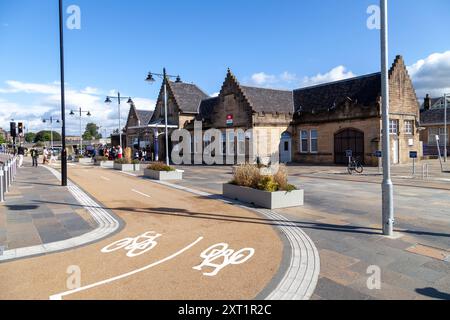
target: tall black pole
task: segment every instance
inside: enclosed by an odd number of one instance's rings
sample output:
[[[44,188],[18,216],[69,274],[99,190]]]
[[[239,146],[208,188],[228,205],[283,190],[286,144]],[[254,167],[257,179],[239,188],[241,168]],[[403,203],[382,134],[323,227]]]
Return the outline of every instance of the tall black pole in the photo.
[[[61,84],[61,110],[62,132],[62,142],[61,165],[61,184],[63,187],[67,186],[67,161],[66,138],[66,132],[65,109],[65,87],[64,64],[64,52],[63,17],[63,5],[62,0],[59,0],[59,22],[60,44],[60,62]]]

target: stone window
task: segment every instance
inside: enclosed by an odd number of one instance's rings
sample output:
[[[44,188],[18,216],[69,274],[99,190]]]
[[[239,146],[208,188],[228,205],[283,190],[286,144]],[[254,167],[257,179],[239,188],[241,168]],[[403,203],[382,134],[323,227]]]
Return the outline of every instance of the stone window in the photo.
[[[405,130],[405,134],[409,135],[413,135],[414,133],[414,121],[410,120],[405,120],[404,122]]]
[[[301,135],[300,148],[300,152],[303,153],[308,153],[309,149],[309,140],[308,138],[309,134],[307,130],[301,130]]]
[[[399,131],[398,130],[399,125],[398,124],[398,120],[390,120],[389,123],[389,130],[390,134],[398,134]]]
[[[317,153],[318,151],[318,133],[316,129],[310,131],[310,139],[311,153]]]
[[[435,145],[436,143],[436,136],[439,136],[439,143],[442,147],[444,145],[445,135],[445,128],[443,127],[435,127],[433,128],[429,128],[429,138],[428,136],[429,144]]]

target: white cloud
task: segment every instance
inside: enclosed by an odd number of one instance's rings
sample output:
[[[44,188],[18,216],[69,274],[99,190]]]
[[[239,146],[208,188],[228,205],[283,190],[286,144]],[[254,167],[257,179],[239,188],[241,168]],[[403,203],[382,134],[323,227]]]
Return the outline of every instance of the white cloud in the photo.
[[[450,93],[450,50],[443,53],[436,53],[432,54],[426,58],[418,61],[407,68],[414,84],[418,97],[423,98],[427,93],[434,97],[442,96],[446,93]]]
[[[341,65],[334,68],[328,72],[324,74],[318,74],[314,76],[310,77],[304,77],[301,86],[304,87],[312,86],[325,83],[337,81],[355,77],[354,73],[350,71],[347,71],[346,67]]]
[[[211,97],[218,97],[220,94],[220,92],[213,92],[215,93],[211,94]]]
[[[299,82],[299,80],[296,75],[286,71],[279,75],[274,75],[268,74],[264,72],[255,73],[248,79],[244,80],[244,84],[251,85],[260,87],[275,88],[282,88],[286,89],[291,87]]]
[[[20,99],[23,99],[23,95],[27,95],[27,99],[35,102],[31,104],[27,104],[14,102],[12,97],[0,99],[0,127],[8,128],[10,119],[14,119],[17,121],[24,121],[29,130],[35,132],[40,130],[49,129],[47,124],[42,123],[42,118],[47,118],[51,116],[60,117],[60,86],[57,82],[50,84],[28,83],[10,80],[5,82],[6,86],[0,90],[4,98],[8,94],[22,94]],[[118,127],[118,112],[117,103],[113,103],[109,105],[104,104],[104,94],[101,92],[108,92],[109,90],[104,91],[93,87],[89,87],[79,90],[67,86],[66,91],[66,122],[68,135],[79,135],[79,118],[75,116],[69,116],[70,110],[78,111],[80,107],[85,111],[91,111],[92,118],[82,117],[83,128],[87,122],[93,122],[102,127],[102,134],[105,127],[109,133]],[[155,101],[144,98],[137,97],[132,99],[138,109],[152,110],[155,105]],[[129,110],[129,105],[124,102],[121,109],[121,123],[123,127],[126,122]]]

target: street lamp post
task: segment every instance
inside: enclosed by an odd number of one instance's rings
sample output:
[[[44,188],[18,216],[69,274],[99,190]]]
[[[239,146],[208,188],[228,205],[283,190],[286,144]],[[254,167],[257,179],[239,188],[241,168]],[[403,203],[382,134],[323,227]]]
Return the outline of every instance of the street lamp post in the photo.
[[[447,97],[450,96],[449,94],[444,94],[444,161],[447,162],[447,151],[448,137],[447,120]]]
[[[132,101],[131,97],[125,98],[127,97],[121,97],[121,96],[119,91],[117,97],[111,96],[107,96],[105,102],[106,104],[110,104],[112,103],[111,99],[116,99],[118,102],[118,106],[119,134],[119,141],[120,147],[123,147],[122,143],[122,139],[121,120],[121,100],[124,99],[128,99],[127,103],[131,105],[133,104],[133,99]]]
[[[61,93],[61,111],[62,133],[61,135],[62,139],[61,168],[61,184],[63,187],[68,185],[67,176],[67,161],[66,138],[66,126],[65,119],[66,121],[65,112],[65,85],[64,62],[64,35],[63,28],[64,24],[63,17],[63,5],[62,0],[59,0],[59,23],[60,57],[60,71]]]
[[[53,153],[54,146],[53,135],[53,122],[60,123],[60,120],[58,119],[53,118],[53,116],[52,116],[48,119],[42,119],[43,123],[45,123],[49,122],[50,124],[51,145],[51,149]]]
[[[164,100],[165,128],[165,136],[166,158],[166,163],[169,167],[170,164],[169,149],[169,144],[168,123],[168,106],[167,85],[167,80],[171,78],[176,78],[176,82],[179,83],[181,82],[180,76],[172,76],[167,74],[165,68],[163,68],[163,74],[153,73],[149,72],[146,81],[150,82],[151,83],[155,82],[154,76],[157,76],[163,79],[164,95]]]
[[[381,64],[382,86],[382,138],[383,160],[383,171],[382,194],[382,212],[383,234],[387,236],[392,236],[394,231],[394,216],[393,183],[391,179],[390,156],[391,155],[390,148],[389,114],[389,85],[388,62],[389,57],[388,38],[388,0],[380,0],[381,14]]]
[[[75,112],[79,113],[79,117],[80,135],[80,154],[82,154],[83,144],[83,139],[82,134],[83,136],[82,129],[82,115],[85,114],[89,117],[91,116],[91,115],[90,111],[83,111],[82,108],[78,108],[80,109],[76,111],[71,110],[70,114],[71,116],[75,116]]]

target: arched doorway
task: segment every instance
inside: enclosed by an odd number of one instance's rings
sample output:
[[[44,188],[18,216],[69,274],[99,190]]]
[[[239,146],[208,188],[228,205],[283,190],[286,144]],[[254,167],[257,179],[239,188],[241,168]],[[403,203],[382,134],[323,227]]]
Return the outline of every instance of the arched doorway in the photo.
[[[280,144],[279,148],[280,158],[280,162],[283,163],[288,163],[292,161],[292,137],[290,133],[288,132],[284,132],[281,136]]]
[[[348,158],[346,152],[348,150],[352,150],[353,156],[355,158],[359,158],[360,161],[364,163],[364,132],[356,129],[349,128],[336,132],[334,140],[334,148],[335,164],[348,164]]]

